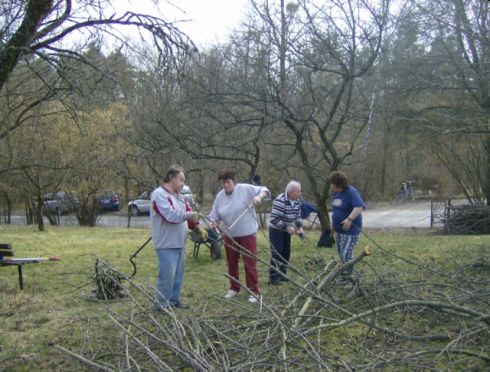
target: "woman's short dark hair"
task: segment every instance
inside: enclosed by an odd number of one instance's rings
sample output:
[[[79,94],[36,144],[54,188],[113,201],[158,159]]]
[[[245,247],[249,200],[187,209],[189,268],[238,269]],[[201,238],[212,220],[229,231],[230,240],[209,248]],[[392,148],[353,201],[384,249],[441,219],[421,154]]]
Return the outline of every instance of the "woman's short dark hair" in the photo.
[[[346,190],[349,185],[348,178],[346,174],[340,171],[334,171],[329,175],[328,180],[328,182],[343,190],[343,191]]]
[[[235,174],[233,171],[227,170],[223,170],[218,172],[218,180],[221,181],[232,180],[235,184],[236,180]]]
[[[168,183],[180,173],[184,173],[184,169],[182,167],[175,165],[171,165],[166,172],[164,176],[163,181],[164,183]]]

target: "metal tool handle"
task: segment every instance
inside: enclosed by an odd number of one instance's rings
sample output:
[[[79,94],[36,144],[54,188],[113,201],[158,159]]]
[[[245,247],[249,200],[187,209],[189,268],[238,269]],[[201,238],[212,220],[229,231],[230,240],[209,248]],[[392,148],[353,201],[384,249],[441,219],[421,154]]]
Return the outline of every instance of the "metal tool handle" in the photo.
[[[242,217],[253,207],[253,203],[247,206],[247,207],[237,218],[232,224],[227,227],[228,230],[231,230]]]

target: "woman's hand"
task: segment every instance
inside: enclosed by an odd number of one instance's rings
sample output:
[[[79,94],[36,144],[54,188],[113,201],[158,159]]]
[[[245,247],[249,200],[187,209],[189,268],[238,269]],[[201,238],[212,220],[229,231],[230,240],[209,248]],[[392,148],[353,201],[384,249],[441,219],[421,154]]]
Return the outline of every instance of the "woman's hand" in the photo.
[[[355,219],[361,214],[364,209],[364,207],[355,207],[349,215],[345,220],[341,222],[343,230],[346,231],[348,231],[351,227],[354,219]]]
[[[347,231],[351,228],[352,224],[352,220],[349,218],[345,219],[345,220],[341,222],[343,230],[346,231]]]
[[[260,195],[255,196],[252,200],[252,204],[255,206],[259,205],[262,201],[262,196]]]

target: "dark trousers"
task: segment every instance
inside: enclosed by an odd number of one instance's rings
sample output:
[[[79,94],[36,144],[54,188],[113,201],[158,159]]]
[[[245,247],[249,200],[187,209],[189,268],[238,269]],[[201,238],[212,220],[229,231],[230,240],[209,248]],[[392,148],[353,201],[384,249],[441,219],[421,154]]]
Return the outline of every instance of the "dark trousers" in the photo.
[[[269,227],[269,237],[271,249],[271,257],[269,273],[269,281],[276,281],[281,279],[282,275],[279,274],[279,271],[286,274],[289,261],[290,257],[290,251],[291,235],[284,231]]]

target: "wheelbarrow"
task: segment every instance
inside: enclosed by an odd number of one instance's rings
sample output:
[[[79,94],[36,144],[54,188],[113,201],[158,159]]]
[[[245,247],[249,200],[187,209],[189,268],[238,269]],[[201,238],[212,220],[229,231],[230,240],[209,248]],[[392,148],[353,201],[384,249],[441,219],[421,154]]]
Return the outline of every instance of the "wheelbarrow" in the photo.
[[[213,229],[206,229],[208,236],[207,240],[202,240],[199,234],[196,230],[190,232],[189,235],[190,240],[194,243],[193,257],[195,260],[198,256],[201,245],[206,245],[210,250],[212,260],[217,260],[221,258],[222,242],[221,236]]]

